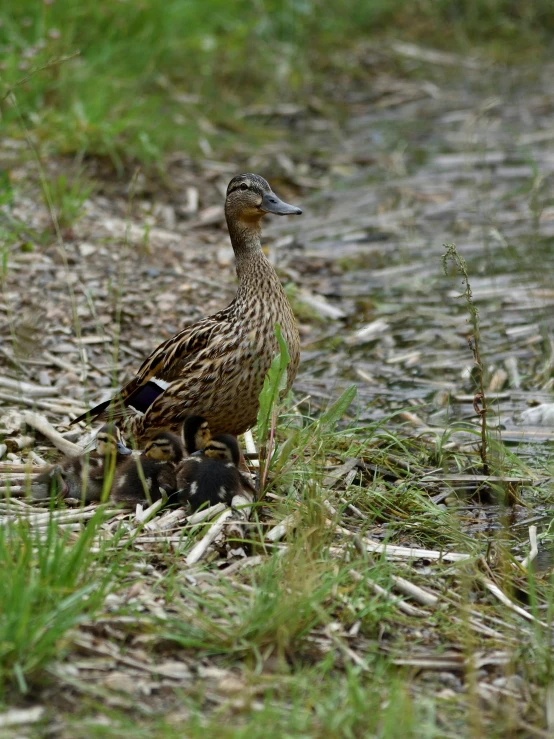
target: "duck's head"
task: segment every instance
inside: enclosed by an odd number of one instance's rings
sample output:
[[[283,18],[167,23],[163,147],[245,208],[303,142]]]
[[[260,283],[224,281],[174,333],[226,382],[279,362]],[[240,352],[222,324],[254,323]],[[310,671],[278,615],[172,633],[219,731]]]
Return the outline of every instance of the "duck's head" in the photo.
[[[211,439],[211,435],[208,422],[203,416],[190,416],[184,421],[182,432],[182,438],[185,448],[190,455],[196,451],[204,449]]]
[[[240,459],[240,449],[236,438],[231,435],[224,434],[213,437],[203,451],[203,455],[209,458],[218,460],[238,466]]]
[[[225,213],[228,221],[257,221],[267,213],[279,215],[300,215],[303,211],[295,206],[287,204],[275,195],[267,181],[260,176],[252,173],[246,173],[234,177],[228,185],[225,206]]]
[[[169,432],[162,431],[152,438],[147,444],[143,452],[144,456],[152,460],[164,462],[177,462],[181,460],[183,456],[183,452],[180,439],[175,435]]]
[[[132,450],[126,447],[121,438],[121,434],[119,428],[113,424],[106,424],[98,430],[96,437],[96,452],[101,456],[116,455],[114,454],[128,455],[132,454]]]

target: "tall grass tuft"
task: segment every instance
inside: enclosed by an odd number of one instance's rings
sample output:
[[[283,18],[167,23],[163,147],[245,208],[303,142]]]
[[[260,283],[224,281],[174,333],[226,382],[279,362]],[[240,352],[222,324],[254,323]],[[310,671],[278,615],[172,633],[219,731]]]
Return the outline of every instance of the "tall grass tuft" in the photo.
[[[104,518],[99,511],[76,537],[61,529],[51,518],[45,528],[31,530],[24,520],[13,521],[0,528],[0,565],[3,575],[0,581],[0,689],[14,681],[22,692],[27,692],[29,683],[48,662],[64,655],[64,637],[69,630],[101,608],[107,593],[120,573],[117,561],[111,561],[109,568],[102,565],[102,553],[94,552],[92,545]]]

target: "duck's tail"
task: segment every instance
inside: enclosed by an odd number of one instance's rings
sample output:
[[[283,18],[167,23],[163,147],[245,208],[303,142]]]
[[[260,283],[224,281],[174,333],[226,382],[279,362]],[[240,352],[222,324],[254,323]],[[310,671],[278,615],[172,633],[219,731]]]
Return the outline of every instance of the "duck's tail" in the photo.
[[[160,394],[164,392],[168,385],[154,378],[141,385],[131,392],[125,389],[117,396],[101,403],[74,419],[70,424],[75,424],[81,421],[89,422],[96,419],[117,422],[139,414],[144,414]]]
[[[110,405],[113,401],[113,398],[103,402],[88,410],[87,411],[71,421],[70,425],[76,424],[82,421],[89,423],[97,418],[102,416],[107,410]]]

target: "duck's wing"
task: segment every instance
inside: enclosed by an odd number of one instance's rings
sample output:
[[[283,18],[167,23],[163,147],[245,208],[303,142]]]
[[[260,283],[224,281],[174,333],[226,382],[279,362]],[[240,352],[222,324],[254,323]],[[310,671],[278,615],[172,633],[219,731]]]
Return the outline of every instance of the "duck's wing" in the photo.
[[[140,437],[141,433],[138,429],[142,428],[142,415],[146,414],[148,428],[162,428],[168,425],[168,420],[175,427],[182,423],[191,412],[191,407],[201,396],[207,413],[210,406],[209,398],[216,398],[221,390],[222,377],[229,376],[229,368],[237,355],[241,339],[239,335],[221,332],[212,335],[211,340],[194,352],[187,354],[182,360],[176,355],[174,362],[179,364],[179,372],[176,379],[171,382],[163,381],[163,390],[158,375],[151,379],[136,392],[126,403],[129,415],[137,416],[136,410],[140,411],[138,418],[139,425],[137,429],[129,428]],[[148,404],[137,408],[137,398],[143,399],[149,393]],[[152,383],[159,383],[159,387],[154,397],[150,396]]]
[[[209,348],[211,344],[218,345],[217,337],[222,333],[229,332],[228,322],[231,306],[186,328],[157,347],[145,360],[134,377],[112,398],[94,407],[72,421],[72,425],[84,420],[97,418],[117,421],[137,412],[144,413],[180,374],[187,364],[191,364],[200,352]]]

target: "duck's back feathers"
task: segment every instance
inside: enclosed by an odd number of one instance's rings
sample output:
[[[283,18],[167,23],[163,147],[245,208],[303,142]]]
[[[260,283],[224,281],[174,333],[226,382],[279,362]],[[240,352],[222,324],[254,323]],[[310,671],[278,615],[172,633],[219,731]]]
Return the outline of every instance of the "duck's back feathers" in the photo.
[[[185,460],[178,466],[176,483],[179,491],[178,495],[179,501],[182,505],[189,505],[193,511],[205,506],[210,506],[220,502],[230,506],[235,495],[245,494],[251,498],[256,492],[251,482],[237,469],[240,462],[240,449],[236,438],[228,434],[222,434],[212,437],[201,453],[197,452]]]
[[[233,497],[241,492],[242,488],[241,475],[233,464],[201,456],[194,456],[185,460],[178,468],[176,482],[179,493],[178,499],[181,505],[189,505],[193,511],[222,502],[230,506]]]
[[[113,483],[111,496],[115,502],[135,505],[136,503],[149,502],[148,497],[152,503],[160,499],[164,494],[170,495],[176,491],[176,484],[175,467],[170,463],[158,462],[141,457],[135,460],[129,460],[118,472]]]
[[[144,414],[161,395],[167,395],[167,402],[161,404],[162,409],[175,403],[175,396],[182,390],[179,380],[183,372],[196,372],[197,355],[208,346],[212,335],[225,319],[228,309],[225,309],[186,328],[157,347],[145,360],[134,377],[123,387],[115,397],[94,407],[72,421],[72,424],[91,418],[106,419],[117,421],[131,417],[137,413]],[[173,424],[173,428],[179,427],[183,420],[190,413],[186,413]]]
[[[93,451],[80,457],[65,460],[47,470],[34,480],[31,486],[31,496],[36,499],[46,497],[53,494],[65,498],[74,498],[81,499],[87,503],[100,500],[103,488],[105,473],[105,459]]]

